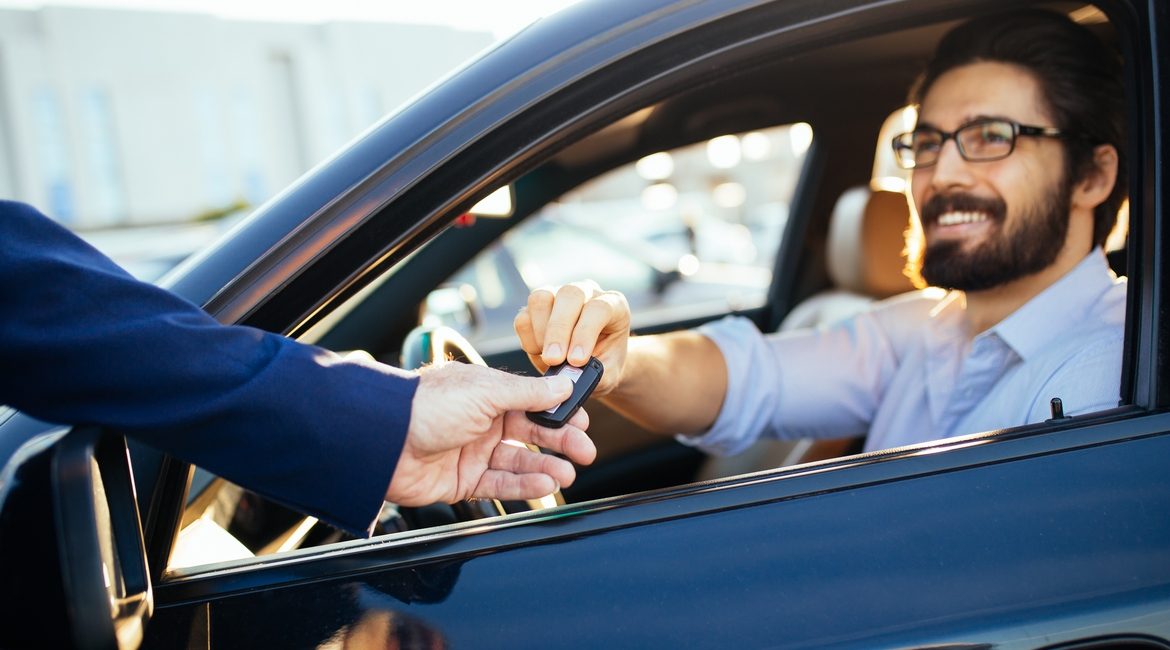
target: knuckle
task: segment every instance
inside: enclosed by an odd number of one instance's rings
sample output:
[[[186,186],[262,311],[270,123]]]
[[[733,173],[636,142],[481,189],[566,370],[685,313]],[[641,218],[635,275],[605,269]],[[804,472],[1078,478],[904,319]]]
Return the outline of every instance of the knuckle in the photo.
[[[522,308],[515,316],[513,322],[514,328],[518,331],[531,329],[531,317],[527,310]]]
[[[531,292],[528,299],[528,309],[533,310],[542,309],[547,310],[552,306],[555,300],[555,296],[549,289],[537,289]]]
[[[557,292],[557,300],[566,299],[582,302],[586,299],[586,293],[581,287],[574,284],[568,284],[561,287]]]
[[[589,316],[594,317],[607,318],[613,313],[614,309],[612,305],[606,301],[596,300],[586,304],[584,311],[588,313]]]
[[[607,300],[620,305],[628,305],[628,301],[626,297],[622,292],[614,290],[604,291],[603,294]]]

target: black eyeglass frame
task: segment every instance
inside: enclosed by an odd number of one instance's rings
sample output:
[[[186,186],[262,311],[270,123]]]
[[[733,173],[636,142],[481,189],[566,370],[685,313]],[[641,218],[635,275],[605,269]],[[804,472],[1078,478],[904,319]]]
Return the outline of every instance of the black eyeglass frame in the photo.
[[[953,140],[960,157],[969,162],[990,162],[1003,159],[1011,155],[1014,151],[1018,137],[1023,136],[1061,138],[1069,137],[1071,134],[1055,127],[1046,127],[1022,124],[1003,118],[980,118],[959,126],[954,131],[946,132],[934,127],[919,127],[911,131],[896,135],[891,142],[897,164],[904,169],[918,169],[930,167],[936,164],[943,148],[948,140]],[[1012,138],[1006,153],[989,157],[972,157],[965,151],[961,141],[957,136],[966,129],[994,123],[1011,125]],[[912,150],[912,145],[906,140],[919,132],[930,132],[938,134],[940,138],[938,151],[934,159],[925,164],[919,164],[916,159],[908,165],[902,155],[903,150]]]

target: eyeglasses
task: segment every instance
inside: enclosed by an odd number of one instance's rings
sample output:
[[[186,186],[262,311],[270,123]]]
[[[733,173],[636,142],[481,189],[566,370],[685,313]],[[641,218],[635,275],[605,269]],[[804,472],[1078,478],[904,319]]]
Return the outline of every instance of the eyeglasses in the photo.
[[[924,126],[893,138],[892,144],[898,164],[904,169],[911,169],[928,167],[936,163],[947,140],[954,139],[961,158],[971,162],[986,162],[1005,158],[1013,153],[1018,136],[1055,137],[1067,137],[1067,133],[1053,127],[1029,126],[1003,119],[981,118],[968,123],[949,133],[932,127]]]

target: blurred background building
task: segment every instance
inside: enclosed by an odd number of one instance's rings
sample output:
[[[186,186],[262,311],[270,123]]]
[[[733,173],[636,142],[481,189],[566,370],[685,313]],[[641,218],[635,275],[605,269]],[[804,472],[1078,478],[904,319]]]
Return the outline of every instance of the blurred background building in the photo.
[[[463,31],[443,26],[368,22],[290,23],[235,20],[201,14],[94,8],[0,9],[0,197],[28,202],[83,235],[102,228],[182,223],[242,211],[267,199],[399,105],[496,40],[490,32]]]
[[[443,0],[430,8],[355,0],[331,0],[330,4],[232,0],[85,0],[91,7],[40,5],[4,8],[17,0],[0,0],[0,197],[30,203],[78,233],[137,276],[151,281],[225,232],[228,227],[398,107],[498,39],[573,0],[501,0],[487,8],[469,0]],[[624,165],[562,196],[472,267],[496,269],[499,257],[514,265],[512,295],[519,301],[531,286],[566,280],[552,273],[584,273],[561,259],[537,259],[553,240],[593,241],[595,255],[611,259],[612,284],[654,305],[695,304],[702,291],[741,307],[762,301],[797,174],[813,136],[807,124],[795,124],[745,134],[728,134]],[[504,311],[513,308],[503,290],[491,293],[481,274],[461,279]],[[224,11],[263,6],[262,18],[245,18]],[[104,3],[132,1],[158,9],[109,8]],[[510,341],[512,309],[500,326]]]

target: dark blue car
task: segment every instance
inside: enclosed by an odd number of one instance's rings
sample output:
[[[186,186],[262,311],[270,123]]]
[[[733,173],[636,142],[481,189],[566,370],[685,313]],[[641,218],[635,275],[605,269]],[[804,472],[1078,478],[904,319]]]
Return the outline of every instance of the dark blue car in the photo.
[[[687,447],[649,435],[598,404],[589,405],[599,458],[557,502],[386,510],[377,537],[357,540],[110,432],[55,430],[15,412],[0,415],[0,435],[31,441],[5,463],[0,521],[0,647],[301,648],[413,647],[1170,648],[1170,329],[1167,325],[1168,197],[1170,5],[1159,0],[1029,3],[1070,14],[1114,43],[1125,59],[1129,170],[1128,235],[1117,238],[1111,260],[1129,279],[1125,358],[1116,409],[868,454],[850,454],[848,441],[814,461],[801,447],[754,451],[748,464],[730,469]],[[959,20],[1002,6],[990,0],[726,0],[695,2],[598,0],[575,5],[504,42],[392,116],[256,213],[229,237],[170,274],[164,283],[223,321],[246,323],[339,350],[365,349],[383,361],[413,363],[425,298],[514,227],[588,182],[653,155],[735,136],[743,158],[713,158],[709,172],[695,172],[715,198],[698,217],[657,202],[686,224],[715,216],[757,234],[782,217],[782,234],[769,240],[770,281],[761,301],[676,312],[640,328],[647,333],[688,327],[735,311],[771,332],[810,297],[842,289],[830,216],[850,191],[884,192],[874,158],[885,122],[903,106],[908,86],[942,34]],[[768,151],[791,144],[792,166],[757,183],[746,170],[760,134],[779,128]],[[514,198],[505,218],[463,218],[476,202],[506,185]],[[530,368],[518,345],[486,355],[486,363],[519,371]],[[616,235],[635,228],[622,212],[597,210],[598,227]],[[627,197],[671,198],[652,174]],[[754,187],[783,186],[784,196],[752,205]],[[702,230],[686,231],[701,265]]]

